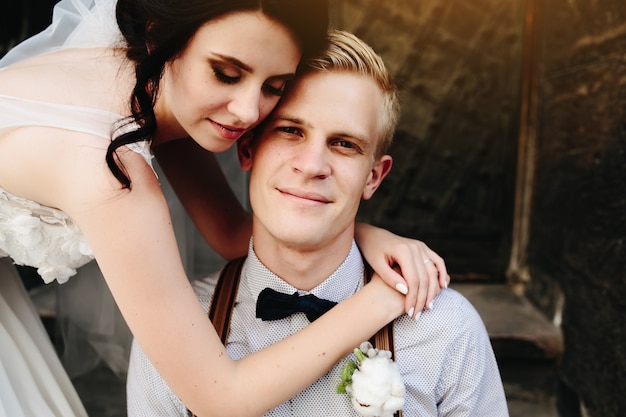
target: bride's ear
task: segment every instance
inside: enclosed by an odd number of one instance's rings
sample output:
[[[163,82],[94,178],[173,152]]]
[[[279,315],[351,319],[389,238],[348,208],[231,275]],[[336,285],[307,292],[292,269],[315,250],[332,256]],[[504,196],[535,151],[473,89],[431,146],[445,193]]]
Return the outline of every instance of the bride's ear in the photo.
[[[246,132],[242,137],[238,139],[237,144],[237,151],[240,164],[242,170],[246,171],[250,171],[252,166],[252,160],[253,148],[252,144],[254,139],[254,134],[251,132]]]

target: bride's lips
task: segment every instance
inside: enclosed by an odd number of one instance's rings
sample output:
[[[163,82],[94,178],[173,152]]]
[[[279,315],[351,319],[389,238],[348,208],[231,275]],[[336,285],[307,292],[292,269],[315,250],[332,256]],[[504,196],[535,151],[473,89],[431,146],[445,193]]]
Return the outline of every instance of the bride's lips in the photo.
[[[247,129],[241,128],[237,128],[224,125],[218,123],[212,120],[210,120],[215,129],[218,133],[221,136],[225,139],[231,140],[235,140],[239,139],[246,130]]]

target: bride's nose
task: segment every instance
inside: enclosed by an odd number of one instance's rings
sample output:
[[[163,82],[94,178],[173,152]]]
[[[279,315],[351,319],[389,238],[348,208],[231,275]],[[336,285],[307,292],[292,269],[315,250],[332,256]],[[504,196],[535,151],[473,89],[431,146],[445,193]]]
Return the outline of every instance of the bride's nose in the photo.
[[[262,97],[260,88],[252,86],[249,86],[244,89],[240,89],[230,102],[228,106],[229,112],[235,116],[243,125],[248,126],[256,123],[259,119]]]

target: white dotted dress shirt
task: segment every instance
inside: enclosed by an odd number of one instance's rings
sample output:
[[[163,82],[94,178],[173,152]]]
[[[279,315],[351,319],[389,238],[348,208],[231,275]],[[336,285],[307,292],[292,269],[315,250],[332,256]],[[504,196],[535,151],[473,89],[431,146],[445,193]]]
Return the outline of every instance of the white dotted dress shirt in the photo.
[[[499,372],[488,336],[482,321],[475,309],[462,295],[451,289],[446,289],[435,298],[433,310],[424,312],[417,322],[405,315],[394,321],[396,359],[406,387],[406,399],[403,411],[405,417],[441,416],[452,417],[508,417],[508,410]],[[232,318],[227,350],[232,358],[239,359],[283,339],[305,327],[309,322],[302,312],[284,319],[273,321],[263,321],[255,317],[256,301],[259,293],[267,287],[290,294],[298,290],[267,270],[256,257],[251,244],[248,256],[243,268],[240,285]],[[133,342],[127,385],[128,417],[187,416],[186,408],[165,383],[137,343]],[[288,416],[310,417],[319,416],[357,416],[346,394],[336,394],[340,368],[344,365],[345,359],[303,392],[266,414],[271,417]],[[299,291],[300,295],[310,293],[322,298],[339,302],[353,294],[363,286],[364,266],[358,247],[353,243],[350,253],[340,267],[321,284],[309,292]],[[193,283],[195,290],[204,309],[208,309],[219,273]],[[258,378],[271,378],[270,374]]]

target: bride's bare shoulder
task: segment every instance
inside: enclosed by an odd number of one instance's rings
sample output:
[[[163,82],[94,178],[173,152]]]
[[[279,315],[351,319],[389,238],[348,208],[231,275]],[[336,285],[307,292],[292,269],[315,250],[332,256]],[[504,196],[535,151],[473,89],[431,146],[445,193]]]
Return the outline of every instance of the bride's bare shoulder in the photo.
[[[134,82],[134,65],[126,59],[122,50],[106,48],[75,48],[50,53],[30,58],[12,65],[0,71],[0,94],[4,94],[29,99],[55,103],[98,108],[116,113],[125,112],[128,107],[128,98]]]

